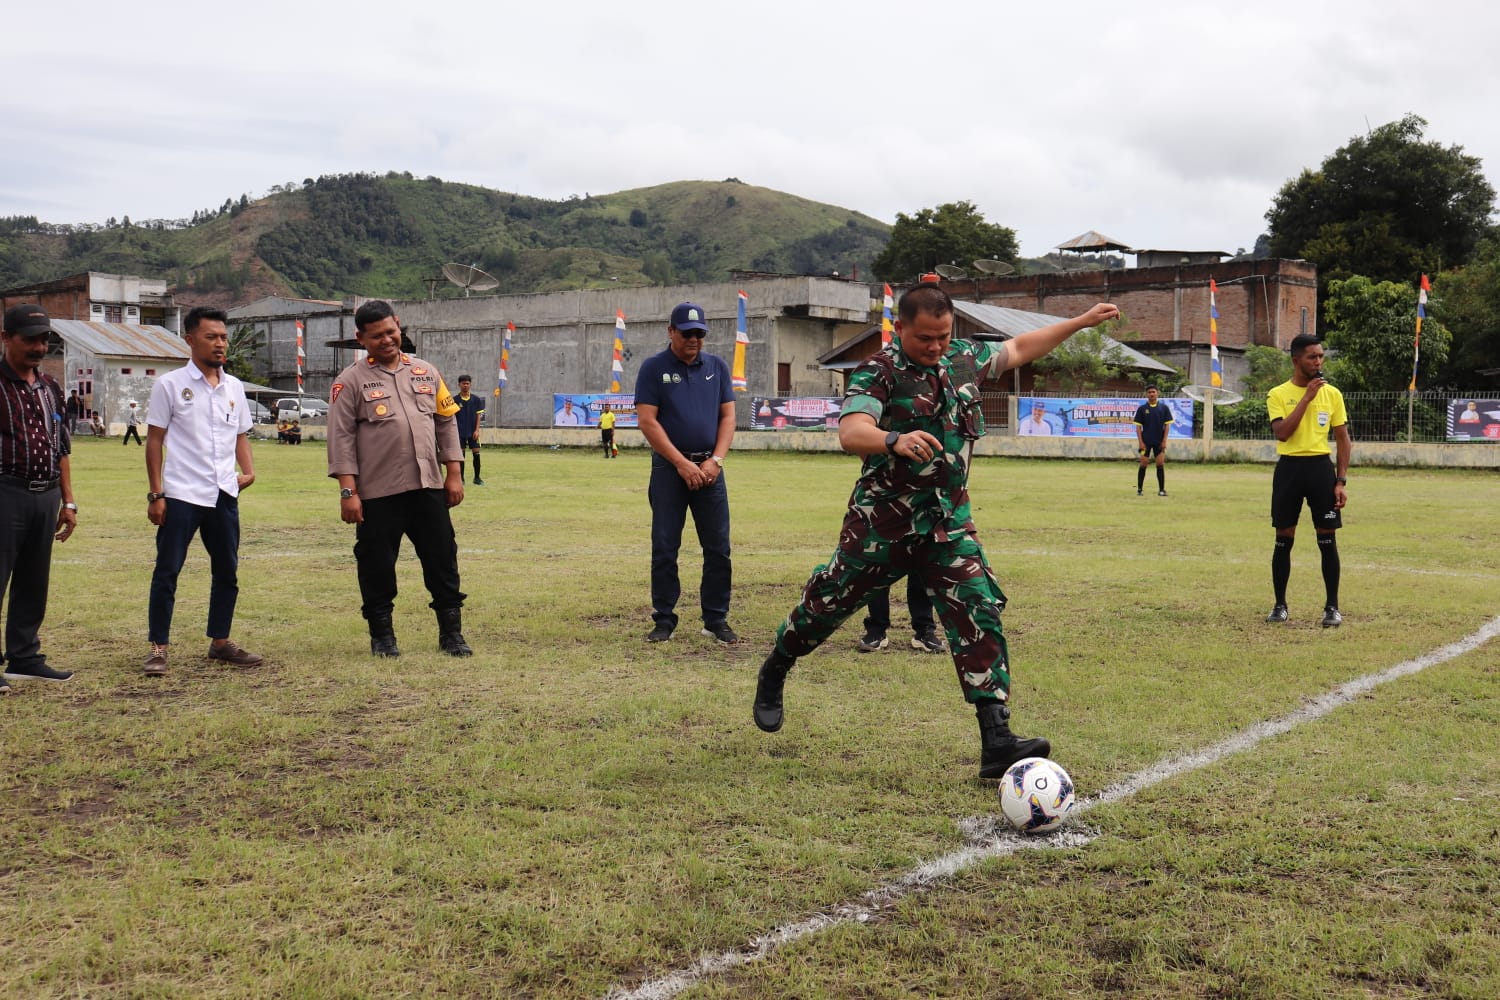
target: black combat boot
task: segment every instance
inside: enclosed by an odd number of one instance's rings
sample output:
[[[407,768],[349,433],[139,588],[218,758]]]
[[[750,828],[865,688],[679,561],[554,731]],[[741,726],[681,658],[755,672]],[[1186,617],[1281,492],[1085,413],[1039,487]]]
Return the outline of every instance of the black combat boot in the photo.
[[[760,667],[753,712],[756,725],[763,731],[770,733],[778,731],[783,724],[783,688],[786,675],[795,662],[795,658],[785,656],[774,647]]]
[[[1050,752],[1050,742],[1044,738],[1020,738],[1014,735],[1009,728],[1010,711],[1006,703],[990,700],[976,702],[976,712],[981,735],[982,752],[979,773],[980,778],[997,779],[1003,777],[1007,769],[1018,760],[1031,757],[1047,757]]]
[[[387,657],[394,658],[400,656],[390,614],[386,615],[368,618],[368,625],[371,638],[371,648],[372,654],[378,657]]]
[[[439,645],[441,650],[451,656],[458,657],[472,656],[473,652],[462,634],[462,612],[460,607],[436,610],[439,632]]]

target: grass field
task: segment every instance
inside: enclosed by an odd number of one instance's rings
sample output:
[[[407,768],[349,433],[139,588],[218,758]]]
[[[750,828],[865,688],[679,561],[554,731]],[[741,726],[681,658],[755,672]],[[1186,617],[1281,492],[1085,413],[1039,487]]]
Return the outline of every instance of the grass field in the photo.
[[[0,862],[0,995],[20,997],[596,997],[637,986],[847,902],[965,844],[963,821],[996,813],[993,785],[976,781],[977,729],[947,659],[898,650],[859,655],[856,620],[790,675],[785,730],[767,737],[749,721],[755,669],[810,569],[829,555],[857,464],[845,456],[736,453],[727,466],[734,520],[736,649],[696,636],[691,603],[672,643],[648,648],[646,461],[638,451],[604,463],[595,451],[494,450],[456,517],[473,660],[442,657],[414,558],[404,555],[396,622],[404,656],[394,663],[369,657],[350,548],[320,447],[256,444],[258,483],[245,496],[237,639],[268,662],[239,672],[203,660],[208,566],[196,549],[181,580],[169,676],[141,675],[152,546],[140,449],[83,439],[73,457],[81,527],[56,553],[45,649],[79,674],[69,685],[21,685],[0,704],[0,814],[8,848]],[[1500,648],[1493,642],[1372,691],[1313,723],[1080,816],[1081,847],[1022,851],[982,863],[861,923],[840,925],[688,986],[685,997],[1500,997],[1500,772]],[[1169,466],[1169,498],[1134,496],[1134,465],[981,459],[974,476],[975,517],[1007,595],[1018,732],[1046,734],[1086,798],[1129,774],[1286,714],[1327,691],[1473,634],[1500,612],[1500,475],[1360,469],[1357,449],[1342,547],[1344,628],[1319,630],[1322,583],[1309,527],[1294,549],[1290,625],[1269,627],[1269,467]]]

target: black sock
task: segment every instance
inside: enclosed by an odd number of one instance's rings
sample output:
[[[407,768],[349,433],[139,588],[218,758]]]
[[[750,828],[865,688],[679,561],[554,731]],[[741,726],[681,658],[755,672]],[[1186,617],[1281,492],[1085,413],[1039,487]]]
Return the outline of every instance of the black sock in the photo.
[[[1161,492],[1165,492],[1164,481],[1164,467],[1159,465],[1156,468],[1156,476],[1160,493]]]
[[[462,482],[465,476],[465,463],[461,462],[460,465],[460,476]]]
[[[1322,570],[1325,586],[1327,607],[1337,608],[1341,566],[1334,533],[1317,535],[1322,565]]]
[[[480,456],[477,452],[472,455],[474,468],[474,481],[479,481],[481,477],[480,470]]]
[[[1145,465],[1138,466],[1138,477],[1137,484],[1138,492],[1142,491],[1145,474]]]
[[[1273,587],[1275,594],[1275,604],[1286,605],[1286,590],[1290,575],[1291,565],[1290,553],[1294,543],[1294,537],[1277,536],[1273,550],[1272,567]]]

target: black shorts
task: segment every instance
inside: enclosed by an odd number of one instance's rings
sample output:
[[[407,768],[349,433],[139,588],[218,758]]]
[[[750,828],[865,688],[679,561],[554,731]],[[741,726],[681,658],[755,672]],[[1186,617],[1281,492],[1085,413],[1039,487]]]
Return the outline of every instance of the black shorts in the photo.
[[[1164,443],[1147,444],[1142,448],[1138,449],[1138,456],[1145,458],[1152,458],[1159,454],[1164,455],[1165,452]]]
[[[1306,502],[1317,530],[1328,530],[1342,528],[1341,513],[1335,505],[1335,467],[1327,456],[1281,456],[1274,468],[1271,506],[1271,516],[1273,527],[1278,529],[1295,527],[1298,523],[1302,504]]]

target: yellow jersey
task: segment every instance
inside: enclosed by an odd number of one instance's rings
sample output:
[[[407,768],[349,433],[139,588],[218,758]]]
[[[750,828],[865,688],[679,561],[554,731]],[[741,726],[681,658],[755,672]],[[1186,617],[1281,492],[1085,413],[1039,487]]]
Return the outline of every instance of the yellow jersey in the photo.
[[[1341,391],[1326,383],[1308,405],[1295,432],[1285,441],[1277,441],[1277,454],[1295,456],[1330,455],[1329,435],[1332,429],[1347,424],[1347,415]],[[1289,380],[1270,389],[1267,394],[1268,415],[1272,422],[1286,418],[1295,408],[1305,393],[1305,387],[1299,387]]]

